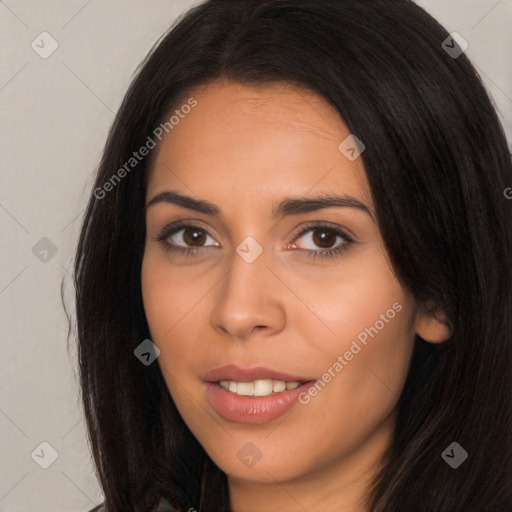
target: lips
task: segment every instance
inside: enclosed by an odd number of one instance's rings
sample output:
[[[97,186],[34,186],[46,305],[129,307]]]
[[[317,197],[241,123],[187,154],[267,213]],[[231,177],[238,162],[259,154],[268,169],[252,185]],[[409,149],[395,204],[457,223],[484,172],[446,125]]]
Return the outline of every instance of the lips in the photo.
[[[272,421],[285,413],[298,402],[298,396],[307,390],[315,379],[308,376],[302,376],[262,367],[240,368],[234,365],[228,365],[211,370],[203,376],[207,400],[209,404],[218,415],[226,421],[239,423],[262,424]],[[283,383],[295,383],[293,389],[287,389],[264,396],[244,396],[226,389],[226,382],[250,383],[249,382],[270,380],[275,381],[281,381],[281,388]]]

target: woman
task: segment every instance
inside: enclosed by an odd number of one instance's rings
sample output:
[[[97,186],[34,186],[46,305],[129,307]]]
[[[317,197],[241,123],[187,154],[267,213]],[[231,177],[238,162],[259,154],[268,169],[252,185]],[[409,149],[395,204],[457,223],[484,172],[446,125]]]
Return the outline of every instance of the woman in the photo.
[[[142,65],[127,94],[111,129],[84,221],[76,257],[75,275],[81,387],[90,441],[108,512],[161,510],[245,512],[267,510],[299,511],[404,512],[499,512],[512,510],[512,204],[505,193],[512,184],[512,169],[504,132],[478,76],[455,39],[418,6],[406,0],[255,0],[247,1],[211,0],[192,9],[158,44]]]

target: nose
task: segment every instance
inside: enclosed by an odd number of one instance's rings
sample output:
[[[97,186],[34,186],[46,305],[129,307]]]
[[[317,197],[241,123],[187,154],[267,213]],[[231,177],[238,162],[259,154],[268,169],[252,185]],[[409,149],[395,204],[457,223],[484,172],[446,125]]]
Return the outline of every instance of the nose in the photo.
[[[214,306],[211,313],[211,324],[215,330],[236,340],[247,340],[257,332],[262,336],[267,337],[278,333],[283,330],[286,322],[285,310],[281,295],[283,291],[282,285],[271,270],[267,267],[268,263],[265,250],[257,259],[249,263],[237,253],[233,255],[231,268],[218,285],[214,300]]]

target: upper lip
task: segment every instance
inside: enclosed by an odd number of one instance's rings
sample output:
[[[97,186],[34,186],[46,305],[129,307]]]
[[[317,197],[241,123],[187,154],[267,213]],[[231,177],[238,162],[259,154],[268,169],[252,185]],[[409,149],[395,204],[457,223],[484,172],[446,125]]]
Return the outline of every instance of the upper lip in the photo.
[[[204,375],[203,380],[209,382],[217,382],[225,380],[240,382],[247,382],[262,379],[267,379],[280,380],[290,382],[308,382],[316,379],[307,377],[289,374],[281,371],[259,366],[254,366],[245,368],[241,368],[232,364],[214,368]]]

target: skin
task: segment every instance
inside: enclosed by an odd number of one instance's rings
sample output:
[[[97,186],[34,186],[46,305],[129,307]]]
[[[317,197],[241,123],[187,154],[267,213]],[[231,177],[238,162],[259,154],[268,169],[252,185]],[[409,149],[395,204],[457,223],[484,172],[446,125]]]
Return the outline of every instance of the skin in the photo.
[[[335,109],[325,99],[313,93],[284,84],[251,86],[220,80],[190,93],[199,103],[164,137],[155,154],[147,188],[147,202],[160,192],[171,190],[217,204],[222,213],[219,218],[160,201],[146,210],[147,237],[141,275],[144,306],[153,341],[161,351],[158,362],[171,395],[183,419],[214,462],[227,474],[233,511],[254,512],[263,510],[364,512],[368,486],[391,439],[396,417],[396,405],[409,368],[415,333],[436,344],[451,336],[441,315],[431,317],[399,283],[390,266],[378,227],[370,215],[356,208],[334,207],[272,220],[271,208],[284,197],[301,197],[327,193],[349,194],[374,210],[362,159],[348,160],[337,147],[350,133]],[[201,376],[210,369],[231,363],[244,367],[259,365],[318,379],[343,355],[361,332],[373,325],[397,302],[402,308],[307,405],[297,404],[283,416],[263,424],[245,424],[226,421],[208,404]],[[183,230],[166,239],[181,248],[202,247],[195,256],[167,252],[155,238],[169,224],[181,219],[193,221],[204,235],[198,242]],[[312,258],[310,253],[340,246],[345,242],[334,233],[322,244],[325,222],[350,234],[357,244],[347,244],[344,252],[333,258]],[[250,234],[264,250],[250,265],[235,250]],[[248,442],[255,444],[262,458],[249,468],[236,455]],[[310,221],[321,225],[297,238],[302,227]]]

